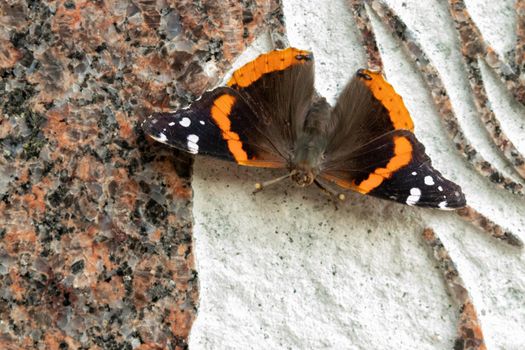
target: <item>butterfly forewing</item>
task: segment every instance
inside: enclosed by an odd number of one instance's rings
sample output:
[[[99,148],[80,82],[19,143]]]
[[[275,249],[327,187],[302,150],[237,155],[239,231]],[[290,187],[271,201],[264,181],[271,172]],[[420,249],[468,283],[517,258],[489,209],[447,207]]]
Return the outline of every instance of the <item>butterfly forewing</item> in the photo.
[[[222,87],[206,93],[189,108],[180,110],[173,113],[156,113],[147,118],[143,123],[143,128],[151,137],[160,142],[190,153],[208,155],[246,165],[255,165],[263,167],[284,167],[287,161],[278,155],[278,153],[253,126],[258,121],[257,117],[236,90],[226,87]]]

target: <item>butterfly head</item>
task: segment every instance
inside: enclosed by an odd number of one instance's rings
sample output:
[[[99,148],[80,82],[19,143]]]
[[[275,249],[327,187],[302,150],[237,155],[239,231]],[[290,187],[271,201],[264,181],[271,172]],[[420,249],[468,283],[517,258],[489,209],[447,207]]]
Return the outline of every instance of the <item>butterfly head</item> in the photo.
[[[304,187],[309,185],[312,184],[315,179],[315,175],[313,171],[310,169],[296,169],[292,170],[291,175],[292,180],[296,182],[300,187]]]

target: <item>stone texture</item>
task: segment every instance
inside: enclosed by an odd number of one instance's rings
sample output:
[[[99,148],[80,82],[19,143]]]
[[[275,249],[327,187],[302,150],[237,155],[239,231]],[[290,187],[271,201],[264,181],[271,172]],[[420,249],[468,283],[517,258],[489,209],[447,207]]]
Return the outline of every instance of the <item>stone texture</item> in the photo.
[[[0,348],[77,349],[186,348],[188,335],[198,307],[198,281],[193,259],[192,226],[191,158],[147,141],[137,125],[148,113],[184,105],[218,81],[219,77],[261,28],[267,15],[275,9],[275,3],[266,1],[105,1],[38,1],[10,0],[0,3],[0,225]]]

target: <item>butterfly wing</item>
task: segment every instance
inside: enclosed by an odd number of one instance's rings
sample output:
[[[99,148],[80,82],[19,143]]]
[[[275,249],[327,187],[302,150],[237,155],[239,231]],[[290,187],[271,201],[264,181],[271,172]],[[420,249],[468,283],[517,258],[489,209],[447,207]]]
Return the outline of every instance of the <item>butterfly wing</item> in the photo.
[[[286,167],[289,161],[296,136],[302,125],[313,95],[313,56],[308,52],[291,48],[284,50],[277,50],[262,55],[235,71],[227,87],[221,87],[206,93],[187,109],[182,109],[174,113],[159,113],[151,115],[142,123],[146,133],[156,140],[187,152],[195,154],[202,154],[236,162],[241,165],[279,168]]]
[[[224,160],[234,161],[240,164],[264,167],[285,167],[286,161],[265,137],[263,133],[259,132],[253,125],[259,121],[258,117],[237,91],[226,87],[222,87],[206,93],[188,108],[179,110],[174,113],[156,113],[147,118],[143,123],[143,128],[147,134],[157,141],[193,154],[209,155]]]
[[[260,56],[234,72],[227,85],[239,92],[261,120],[266,134],[273,144],[285,154],[288,160],[292,158],[292,151],[298,136],[302,132],[305,119],[314,97],[314,64],[313,55],[310,51],[299,50],[295,48],[289,48],[282,50],[275,50]]]
[[[406,204],[444,209],[460,208],[467,204],[459,186],[443,177],[440,172],[432,167],[430,159],[426,154],[424,146],[418,141],[413,133],[413,123],[402,99],[380,73],[360,70],[345,88],[332,112],[332,132],[320,176],[325,180],[332,182],[343,188]]]

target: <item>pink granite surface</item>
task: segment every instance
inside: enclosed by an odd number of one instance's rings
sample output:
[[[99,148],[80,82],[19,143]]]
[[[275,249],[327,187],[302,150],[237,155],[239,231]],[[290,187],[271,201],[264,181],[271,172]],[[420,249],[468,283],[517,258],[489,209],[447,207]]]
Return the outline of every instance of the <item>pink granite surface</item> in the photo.
[[[267,1],[122,1],[108,0],[86,1],[39,1],[9,0],[0,2],[0,275],[0,349],[187,349],[188,335],[198,308],[198,280],[192,252],[192,224],[191,159],[145,139],[138,125],[149,112],[175,108],[189,102],[215,83],[232,61],[254,37],[276,5]]]

